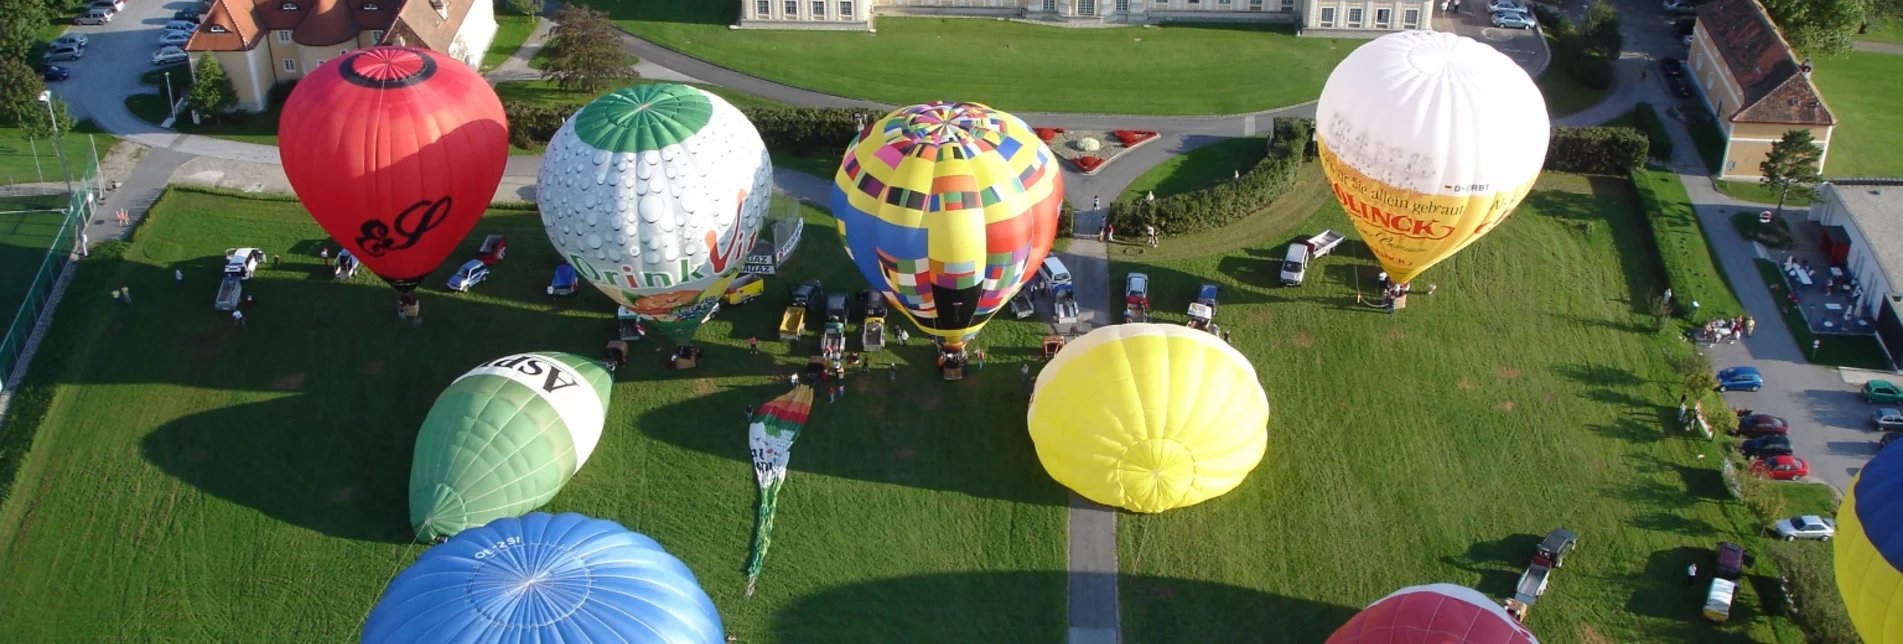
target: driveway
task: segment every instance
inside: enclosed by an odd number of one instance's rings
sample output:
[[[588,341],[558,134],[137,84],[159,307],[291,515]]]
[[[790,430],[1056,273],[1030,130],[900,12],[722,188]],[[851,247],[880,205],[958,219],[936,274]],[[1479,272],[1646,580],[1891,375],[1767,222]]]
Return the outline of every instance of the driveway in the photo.
[[[1457,13],[1449,14],[1435,10],[1434,26],[1436,30],[1455,33],[1490,45],[1509,56],[1532,76],[1537,78],[1547,67],[1550,57],[1540,32],[1535,29],[1505,29],[1492,26],[1489,14],[1485,11],[1485,0],[1465,0]]]
[[[83,60],[60,64],[72,68],[72,79],[53,85],[52,90],[68,102],[73,116],[78,119],[90,118],[103,130],[150,145],[165,147],[177,134],[144,122],[125,109],[124,100],[128,96],[149,91],[138,81],[141,75],[153,69],[150,60],[164,25],[175,11],[193,7],[188,1],[135,0],[126,4],[126,8],[107,25],[71,27],[67,33],[86,35],[89,40]],[[190,79],[174,76],[174,91],[181,97],[189,87]]]

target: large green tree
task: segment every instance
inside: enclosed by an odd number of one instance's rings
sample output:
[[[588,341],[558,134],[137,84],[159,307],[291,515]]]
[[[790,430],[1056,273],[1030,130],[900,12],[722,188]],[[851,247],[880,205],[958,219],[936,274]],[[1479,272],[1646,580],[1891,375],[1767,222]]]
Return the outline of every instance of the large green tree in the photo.
[[[1778,191],[1777,214],[1781,213],[1788,194],[1793,187],[1813,187],[1821,180],[1819,163],[1822,156],[1822,149],[1816,146],[1813,136],[1809,130],[1791,130],[1786,132],[1780,140],[1774,143],[1766,158],[1760,165],[1763,184]]]
[[[1763,4],[1792,46],[1804,57],[1821,57],[1850,52],[1854,36],[1871,14],[1871,0],[1763,0]]]
[[[0,0],[0,59],[25,60],[30,50],[37,40],[39,32],[47,23],[44,3],[39,0]]]
[[[47,88],[41,76],[21,58],[0,57],[0,119],[7,123],[25,126],[31,122],[44,120],[43,108],[38,101],[38,95]]]
[[[588,92],[599,92],[614,80],[634,77],[632,57],[622,49],[620,34],[610,20],[601,12],[574,5],[566,5],[553,18],[557,25],[551,29],[543,71],[547,76],[555,80],[561,89]]]
[[[208,55],[199,58],[194,74],[196,79],[186,96],[187,102],[193,110],[207,116],[217,117],[237,103],[238,97],[230,79],[216,57]]]
[[[1593,53],[1610,58],[1617,58],[1622,48],[1622,22],[1617,9],[1604,0],[1596,0],[1589,6],[1586,27],[1581,35],[1585,40],[1586,45]]]

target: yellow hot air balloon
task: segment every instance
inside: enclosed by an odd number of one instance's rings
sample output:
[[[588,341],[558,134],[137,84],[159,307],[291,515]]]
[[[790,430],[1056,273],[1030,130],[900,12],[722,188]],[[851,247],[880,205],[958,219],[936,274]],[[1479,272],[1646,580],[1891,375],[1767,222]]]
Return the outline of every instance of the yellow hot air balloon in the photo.
[[[1859,471],[1844,495],[1836,516],[1835,559],[1836,578],[1846,610],[1863,640],[1873,644],[1903,642],[1903,505],[1903,451],[1888,449],[1882,451]]]
[[[1124,324],[1098,328],[1070,343],[1039,373],[1029,414],[1029,429],[1040,461],[1054,479],[1093,501],[1138,512],[1153,513],[1197,504],[1235,489],[1263,458],[1267,444],[1268,401],[1249,360],[1213,334],[1176,325]]]
[[[1352,52],[1331,73],[1317,105],[1317,140],[1324,171],[1345,211],[1394,282],[1403,284],[1483,236],[1507,217],[1527,194],[1543,165],[1551,128],[1541,92],[1522,68],[1491,46],[1445,32],[1407,31],[1376,38]]]

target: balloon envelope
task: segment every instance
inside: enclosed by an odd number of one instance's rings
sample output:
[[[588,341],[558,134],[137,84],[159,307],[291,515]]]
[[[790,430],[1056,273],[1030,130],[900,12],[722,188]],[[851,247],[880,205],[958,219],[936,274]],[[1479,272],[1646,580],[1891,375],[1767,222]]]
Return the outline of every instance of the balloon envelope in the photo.
[[[657,82],[611,92],[585,106],[559,130],[549,144],[539,173],[537,201],[549,239],[587,281],[679,342],[688,342],[716,305],[754,243],[771,201],[772,166],[765,145],[751,122],[724,99],[694,87]]]
[[[1039,459],[1054,479],[1095,502],[1139,512],[1157,512],[1197,504],[1236,488],[1266,454],[1269,403],[1249,360],[1213,334],[1176,325],[1124,324],[1100,327],[1065,346],[1039,374],[1029,414],[1029,428]]]
[[[974,337],[994,313],[1006,304],[1044,261],[1054,241],[1063,192],[1061,173],[1049,148],[1018,117],[975,103],[939,102],[900,108],[867,127],[852,143],[835,178],[832,206],[848,255],[871,285],[926,332],[952,346]]]
[[[613,380],[601,364],[570,353],[543,352],[511,355],[484,363],[456,379],[438,398],[418,433],[410,482],[410,522],[421,541],[454,534],[502,517],[520,516],[541,506],[559,492],[590,456],[600,438]]]
[[[646,644],[715,644],[723,641],[724,633],[717,610],[690,570],[652,539],[630,531],[615,522],[573,514],[532,513],[520,518],[505,518],[462,533],[426,552],[392,580],[366,621],[361,641],[365,644],[405,644],[519,642],[630,642]]]
[[[1407,31],[1380,37],[1354,50],[1330,73],[1317,106],[1317,140],[1323,168],[1344,210],[1394,282],[1404,283],[1488,233],[1513,211],[1531,188],[1543,165],[1551,128],[1542,94],[1524,70],[1493,47],[1445,32]]]
[[[1903,639],[1903,450],[1885,449],[1865,465],[1854,478],[1840,505],[1836,518],[1837,533],[1834,539],[1836,579],[1848,614],[1865,642],[1895,642]]]
[[[1506,613],[1503,608],[1478,591],[1450,584],[1433,584],[1404,588],[1370,605],[1331,635],[1326,644],[1537,644],[1533,634]]]
[[[317,222],[367,268],[402,290],[413,288],[460,244],[491,203],[507,162],[507,129],[501,103],[486,81],[466,64],[435,51],[398,47],[376,47],[352,51],[322,65],[299,81],[282,110],[279,135],[282,165],[294,191]]]

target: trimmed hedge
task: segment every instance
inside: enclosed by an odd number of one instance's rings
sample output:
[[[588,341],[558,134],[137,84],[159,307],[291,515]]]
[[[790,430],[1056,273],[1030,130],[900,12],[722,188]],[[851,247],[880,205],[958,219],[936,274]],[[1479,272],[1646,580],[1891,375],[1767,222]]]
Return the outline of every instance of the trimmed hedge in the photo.
[[[1155,226],[1160,233],[1177,235],[1213,229],[1238,221],[1268,205],[1294,185],[1304,162],[1313,148],[1314,120],[1302,118],[1277,118],[1267,143],[1268,154],[1237,180],[1202,190],[1150,200],[1121,201],[1110,204],[1109,224],[1128,230],[1138,230],[1146,226]]]
[[[1714,318],[1738,316],[1744,312],[1717,264],[1713,251],[1683,185],[1676,174],[1635,168],[1631,172],[1631,181],[1658,253],[1669,288],[1673,289],[1677,316],[1698,323]],[[1662,294],[1651,293],[1644,296],[1648,299]],[[1695,310],[1691,305],[1694,301],[1700,305]]]
[[[1674,145],[1661,119],[1653,106],[1648,103],[1639,103],[1635,109],[1636,119],[1649,138],[1649,157],[1655,159],[1668,162],[1672,159],[1675,151]]]
[[[1545,170],[1570,173],[1622,175],[1644,164],[1650,144],[1645,134],[1631,127],[1558,127],[1554,129],[1544,165]]]
[[[746,108],[741,110],[755,126],[767,147],[775,152],[797,156],[840,155],[856,134],[857,122],[854,115],[864,111],[841,108],[790,108]],[[521,148],[529,148],[546,143],[583,104],[552,106],[510,101],[504,103],[505,114],[508,120],[511,144]]]

